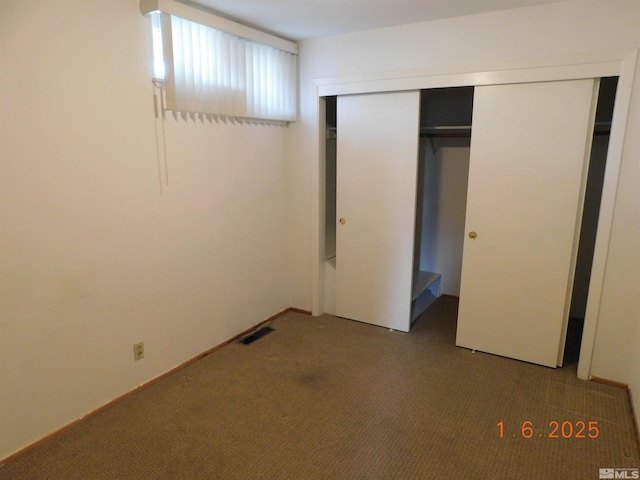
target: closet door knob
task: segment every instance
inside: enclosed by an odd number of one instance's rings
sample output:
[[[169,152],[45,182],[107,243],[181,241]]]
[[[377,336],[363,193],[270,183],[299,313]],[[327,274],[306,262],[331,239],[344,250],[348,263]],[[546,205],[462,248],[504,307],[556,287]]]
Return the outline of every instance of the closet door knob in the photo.
[[[477,237],[477,233],[475,231],[471,231],[469,234],[469,238],[474,239],[478,238]]]
[[[347,222],[346,221],[344,218],[340,218],[339,222],[341,222],[339,223],[343,225]]]

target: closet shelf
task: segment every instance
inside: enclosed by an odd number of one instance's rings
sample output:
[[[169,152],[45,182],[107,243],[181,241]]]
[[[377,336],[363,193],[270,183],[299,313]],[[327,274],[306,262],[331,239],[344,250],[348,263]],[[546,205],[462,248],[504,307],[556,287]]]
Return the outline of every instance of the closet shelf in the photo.
[[[436,300],[440,295],[441,274],[424,271],[414,271],[413,278],[411,317],[412,323]]]
[[[430,272],[424,271],[415,271],[413,279],[412,300],[414,300],[441,278],[441,274],[437,273]]]

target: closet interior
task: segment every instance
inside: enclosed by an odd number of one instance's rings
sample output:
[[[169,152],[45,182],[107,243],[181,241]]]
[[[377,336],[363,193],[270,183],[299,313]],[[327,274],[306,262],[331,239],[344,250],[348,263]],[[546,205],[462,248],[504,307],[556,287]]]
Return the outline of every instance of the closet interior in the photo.
[[[330,314],[335,314],[335,288],[336,266],[336,193],[337,157],[337,96],[324,97],[326,115],[325,124],[326,137],[325,142],[325,254],[325,289],[324,311]]]
[[[567,330],[563,365],[578,363],[587,304],[589,285],[593,260],[604,178],[614,105],[618,82],[618,77],[600,78],[595,124],[592,140],[578,248],[574,281],[572,292],[569,318]]]
[[[473,111],[474,86],[421,90],[420,95],[420,112],[413,269],[412,322],[416,320],[440,294],[459,297],[460,289],[466,212]],[[570,318],[567,331],[564,364],[575,363],[578,359],[593,257],[608,145],[617,81],[617,77],[600,79],[595,129],[593,135],[571,303]],[[336,167],[337,163],[336,140],[340,133],[340,127],[337,123],[337,97],[324,97],[326,115],[325,174],[325,312],[335,313],[335,276],[339,263],[336,250]],[[496,178],[496,182],[509,180]]]
[[[416,320],[440,294],[459,296],[468,181],[473,100],[473,87],[421,90],[420,127],[414,248],[414,283],[412,321]]]
[[[466,185],[468,175],[473,97],[473,87],[421,90],[418,172],[417,182],[412,295],[412,323],[442,294],[459,296],[466,199]],[[336,181],[337,163],[336,142],[339,127],[337,123],[337,97],[324,97],[326,114],[325,165],[325,312],[334,314],[336,257]]]

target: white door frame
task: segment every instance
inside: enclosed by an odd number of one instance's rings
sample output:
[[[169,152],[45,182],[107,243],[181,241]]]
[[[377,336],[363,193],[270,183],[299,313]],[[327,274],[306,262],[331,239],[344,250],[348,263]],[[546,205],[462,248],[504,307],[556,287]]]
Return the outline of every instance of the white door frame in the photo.
[[[314,80],[314,87],[312,119],[314,123],[312,145],[312,314],[317,315],[324,313],[324,304],[325,172],[324,143],[325,133],[323,96],[466,86],[491,85],[619,76],[607,160],[589,291],[578,370],[578,378],[589,379],[611,233],[617,188],[637,58],[639,49],[621,50],[505,63],[497,65],[430,68]]]

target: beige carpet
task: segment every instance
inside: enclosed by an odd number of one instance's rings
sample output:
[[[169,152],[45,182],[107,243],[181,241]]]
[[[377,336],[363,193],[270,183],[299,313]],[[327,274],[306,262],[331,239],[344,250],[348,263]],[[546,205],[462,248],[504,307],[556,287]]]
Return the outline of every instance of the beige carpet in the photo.
[[[291,312],[271,323],[276,330],[250,345],[230,345],[102,413],[0,469],[0,479],[372,479],[599,479],[599,468],[640,467],[640,457],[626,391],[576,379],[574,367],[555,370],[454,347],[456,300],[443,296],[420,318],[410,335],[329,316],[316,318]],[[547,438],[554,422],[597,422],[598,438]],[[535,431],[531,439],[522,438],[521,428],[524,421],[532,421]],[[497,422],[504,422],[504,438],[500,438]]]

